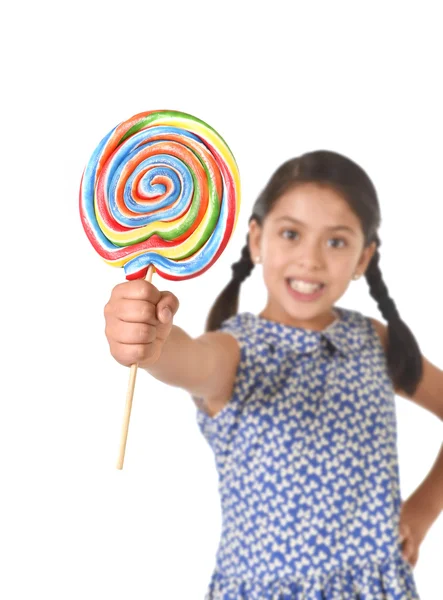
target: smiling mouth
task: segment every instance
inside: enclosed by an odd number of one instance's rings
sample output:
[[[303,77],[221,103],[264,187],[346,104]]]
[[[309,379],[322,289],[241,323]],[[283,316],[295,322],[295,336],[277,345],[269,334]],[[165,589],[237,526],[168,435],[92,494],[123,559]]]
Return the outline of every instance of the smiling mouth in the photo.
[[[287,281],[290,287],[294,290],[303,293],[307,294],[311,294],[325,287],[325,284],[321,283],[310,283],[300,280],[289,278]]]

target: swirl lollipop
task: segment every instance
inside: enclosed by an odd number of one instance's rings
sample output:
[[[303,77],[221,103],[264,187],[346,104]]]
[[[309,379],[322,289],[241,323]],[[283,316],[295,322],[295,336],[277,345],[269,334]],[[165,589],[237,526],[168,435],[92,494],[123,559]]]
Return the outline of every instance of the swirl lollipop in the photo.
[[[107,134],[97,146],[85,168],[80,185],[80,214],[83,227],[93,247],[108,264],[124,268],[126,279],[151,278],[154,272],[168,280],[183,280],[201,275],[215,263],[225,248],[237,223],[240,203],[240,180],[236,162],[227,144],[213,128],[194,116],[177,111],[161,110],[140,113],[121,123]],[[131,367],[118,468],[122,469],[137,369],[136,364]]]

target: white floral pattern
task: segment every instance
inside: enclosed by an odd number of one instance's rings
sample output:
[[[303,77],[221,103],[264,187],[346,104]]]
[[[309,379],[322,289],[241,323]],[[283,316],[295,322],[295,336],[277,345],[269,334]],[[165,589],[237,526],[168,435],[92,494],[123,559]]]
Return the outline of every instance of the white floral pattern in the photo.
[[[401,502],[397,450],[397,431],[394,390],[386,369],[384,350],[370,319],[356,311],[335,307],[340,317],[322,332],[298,328],[270,321],[247,312],[236,315],[223,323],[221,329],[237,338],[241,351],[241,358],[230,402],[212,418],[197,408],[198,425],[213,451],[218,474],[223,520],[216,562],[205,600],[412,600],[419,598],[410,564],[402,557],[398,527]]]

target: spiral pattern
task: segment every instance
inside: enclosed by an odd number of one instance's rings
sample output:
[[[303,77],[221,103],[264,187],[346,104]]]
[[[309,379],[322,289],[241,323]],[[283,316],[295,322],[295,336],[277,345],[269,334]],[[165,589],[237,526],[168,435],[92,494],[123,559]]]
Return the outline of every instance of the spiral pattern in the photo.
[[[124,268],[127,280],[145,277],[148,267],[152,264],[159,275],[169,280],[185,280],[200,275],[215,262],[224,250],[237,223],[240,203],[240,180],[236,162],[227,144],[213,128],[191,115],[176,111],[163,110],[143,112],[120,124],[106,135],[96,148],[84,170],[80,187],[80,216],[85,231],[93,247],[108,264]]]

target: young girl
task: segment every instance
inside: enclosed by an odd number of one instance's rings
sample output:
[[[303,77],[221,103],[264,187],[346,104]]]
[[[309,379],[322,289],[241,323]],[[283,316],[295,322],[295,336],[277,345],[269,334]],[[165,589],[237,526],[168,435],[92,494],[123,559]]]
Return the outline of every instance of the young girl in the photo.
[[[178,307],[178,298],[142,280],[116,285],[105,309],[107,336],[112,354],[122,365],[138,364],[160,380],[188,391],[196,401],[198,425],[215,454],[223,515],[222,534],[206,600],[268,600],[360,599],[395,600],[418,598],[412,570],[418,556],[419,545],[443,508],[443,451],[419,489],[402,505],[397,458],[395,394],[411,399],[443,419],[443,372],[421,356],[416,340],[390,298],[379,267],[379,238],[380,212],[376,191],[367,174],[354,162],[335,152],[315,151],[285,162],[274,174],[253,207],[247,239],[240,261],[234,264],[232,279],[216,300],[207,320],[206,333],[194,340],[171,322]],[[363,275],[387,325],[336,304],[353,280]],[[260,262],[268,298],[261,314],[237,313],[239,287]]]

